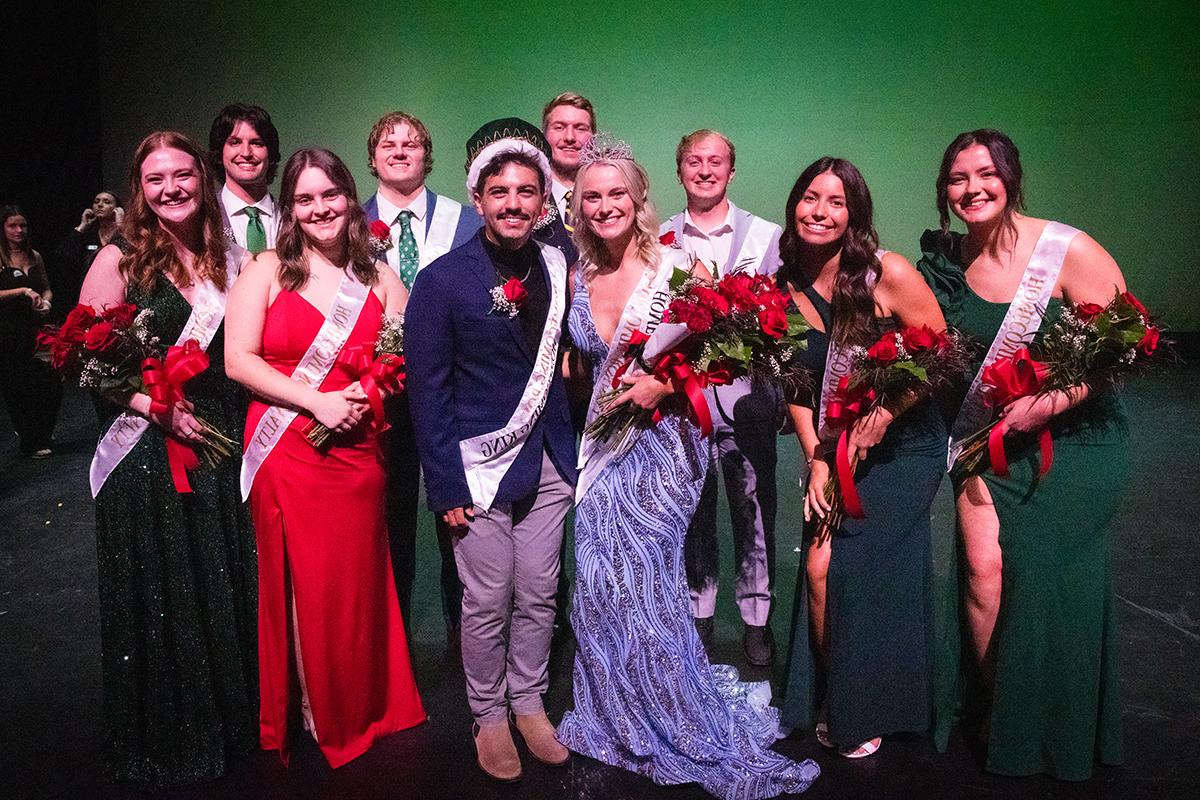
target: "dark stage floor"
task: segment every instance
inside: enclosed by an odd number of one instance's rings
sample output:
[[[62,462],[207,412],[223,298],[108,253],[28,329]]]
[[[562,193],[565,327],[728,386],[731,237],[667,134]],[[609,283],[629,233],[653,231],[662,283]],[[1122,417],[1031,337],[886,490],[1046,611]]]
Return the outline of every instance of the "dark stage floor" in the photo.
[[[1127,392],[1136,472],[1118,519],[1114,541],[1123,653],[1127,756],[1125,768],[1100,770],[1092,780],[1079,784],[991,776],[981,772],[978,754],[957,731],[947,754],[937,754],[922,738],[889,739],[875,758],[853,762],[824,753],[810,737],[782,742],[778,749],[791,756],[817,758],[824,772],[806,798],[1123,798],[1193,796],[1200,781],[1200,690],[1196,665],[1200,660],[1200,570],[1195,521],[1200,514],[1200,482],[1194,461],[1200,442],[1195,424],[1199,367],[1136,381]],[[11,798],[123,798],[143,795],[99,783],[100,670],[92,507],[85,478],[94,442],[92,405],[78,391],[67,394],[54,458],[39,462],[19,458],[7,418],[0,415],[0,725],[3,735],[0,796]],[[240,761],[224,780],[171,793],[171,798],[352,798],[598,800],[641,798],[688,800],[707,796],[695,787],[660,788],[641,778],[577,756],[567,768],[552,770],[526,758],[524,781],[501,787],[486,780],[475,765],[461,667],[446,653],[436,587],[436,548],[430,518],[423,531],[411,645],[418,682],[431,719],[419,728],[390,736],[352,764],[331,772],[311,741],[299,745],[288,770],[272,755],[259,752]],[[789,444],[782,453],[778,554],[779,598],[773,626],[782,645],[794,592],[798,503],[795,448]],[[717,659],[740,666],[745,678],[772,678],[771,670],[746,669],[739,650],[740,625],[727,592],[720,600]],[[556,651],[547,706],[555,720],[570,703],[570,645]],[[945,485],[934,514],[937,525],[951,524]]]

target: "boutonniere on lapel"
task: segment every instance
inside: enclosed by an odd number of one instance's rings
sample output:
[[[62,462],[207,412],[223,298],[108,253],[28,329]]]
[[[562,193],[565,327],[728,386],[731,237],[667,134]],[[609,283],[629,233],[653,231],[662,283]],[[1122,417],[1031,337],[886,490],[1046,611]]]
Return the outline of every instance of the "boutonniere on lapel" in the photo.
[[[661,245],[676,249],[682,249],[682,247],[676,240],[676,236],[674,230],[669,230],[660,236],[659,240]]]
[[[543,205],[542,213],[533,224],[533,230],[536,231],[541,229],[553,222],[554,219],[558,217],[557,205],[551,200]]]
[[[391,233],[389,225],[382,220],[376,219],[369,224],[369,243],[373,251],[377,257],[382,257],[393,245],[391,238]]]
[[[511,319],[516,317],[528,299],[528,292],[524,287],[522,281],[514,277],[509,279],[501,285],[493,287],[491,291],[492,305],[489,313],[504,314]]]
[[[228,244],[236,245],[237,243],[235,231],[229,226],[224,227],[222,232],[225,239]]]

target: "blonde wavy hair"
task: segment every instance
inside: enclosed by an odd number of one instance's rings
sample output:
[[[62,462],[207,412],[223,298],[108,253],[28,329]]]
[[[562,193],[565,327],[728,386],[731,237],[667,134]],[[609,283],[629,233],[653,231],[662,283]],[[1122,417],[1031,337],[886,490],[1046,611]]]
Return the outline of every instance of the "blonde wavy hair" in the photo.
[[[582,209],[582,185],[587,173],[598,166],[611,166],[619,172],[634,205],[633,235],[639,257],[649,269],[656,269],[661,259],[658,233],[659,221],[656,211],[649,197],[649,178],[643,167],[631,158],[597,158],[581,166],[576,177],[571,200],[571,211],[576,221],[572,235],[572,239],[580,253],[581,266],[585,280],[589,280],[600,267],[609,263],[609,254],[603,239],[594,233],[584,217]]]

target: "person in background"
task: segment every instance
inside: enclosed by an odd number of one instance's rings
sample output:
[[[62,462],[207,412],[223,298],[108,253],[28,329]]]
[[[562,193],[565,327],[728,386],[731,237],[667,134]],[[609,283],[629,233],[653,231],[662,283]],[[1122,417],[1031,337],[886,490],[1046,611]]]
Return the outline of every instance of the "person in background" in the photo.
[[[62,383],[45,362],[34,357],[37,333],[51,309],[52,294],[42,256],[30,246],[28,219],[18,206],[0,207],[0,356],[0,390],[19,441],[21,454],[35,458],[45,458],[52,454],[52,434],[57,418],[62,396]]]
[[[120,198],[115,192],[105,189],[96,194],[90,206],[83,210],[78,225],[69,232],[59,244],[48,264],[49,278],[55,293],[56,300],[53,318],[60,320],[78,303],[79,288],[87,272],[100,249],[117,240],[124,212]]]
[[[274,247],[279,226],[279,220],[275,200],[268,191],[281,158],[278,132],[268,113],[259,106],[236,103],[225,106],[213,121],[209,135],[209,159],[216,179],[223,182],[219,195],[225,234],[239,246],[255,254]]]

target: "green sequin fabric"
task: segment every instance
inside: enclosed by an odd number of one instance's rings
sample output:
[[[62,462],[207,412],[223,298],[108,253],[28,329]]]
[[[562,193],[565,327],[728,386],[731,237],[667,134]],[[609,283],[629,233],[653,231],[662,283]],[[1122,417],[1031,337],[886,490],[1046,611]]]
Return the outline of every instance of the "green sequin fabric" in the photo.
[[[106,740],[105,767],[108,779],[156,788],[213,779],[224,773],[229,757],[252,750],[257,745],[256,576],[255,542],[248,511],[240,499],[238,483],[240,460],[236,454],[215,469],[204,465],[188,474],[193,493],[177,494],[171,481],[163,432],[153,425],[109,477],[96,500],[97,544]],[[222,328],[209,346],[210,368],[187,384],[185,391],[198,415],[241,444],[246,402],[243,390],[224,375]],[[160,276],[151,294],[129,287],[128,302],[155,312],[149,326],[165,345],[174,343],[191,313],[190,306],[172,284]]]

